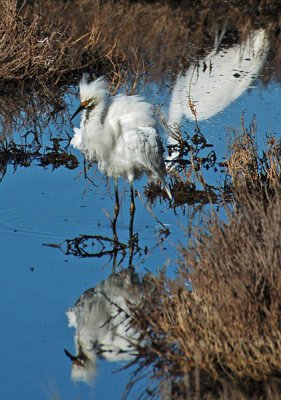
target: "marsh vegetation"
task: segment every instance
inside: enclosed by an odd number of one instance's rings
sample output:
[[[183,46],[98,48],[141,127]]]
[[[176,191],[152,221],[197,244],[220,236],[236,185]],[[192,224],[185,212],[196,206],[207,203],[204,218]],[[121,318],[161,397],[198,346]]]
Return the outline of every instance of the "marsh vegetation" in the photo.
[[[176,399],[224,399],[255,399],[259,398],[276,399],[280,398],[280,338],[281,334],[279,293],[281,284],[280,263],[280,176],[279,144],[271,140],[262,157],[258,155],[255,143],[254,133],[244,129],[231,143],[227,169],[232,181],[232,204],[223,204],[228,221],[222,221],[219,213],[214,211],[206,218],[203,226],[195,230],[188,246],[180,246],[178,280],[168,279],[164,273],[155,279],[153,291],[148,291],[142,307],[134,308],[134,322],[146,345],[137,347],[139,356],[136,362],[138,366],[132,384],[150,371],[150,378],[156,385],[149,388],[145,396],[157,396]],[[153,373],[146,368],[153,364]]]
[[[281,395],[281,275],[280,271],[281,187],[281,132],[274,129],[281,117],[268,109],[268,124],[273,130],[261,131],[259,127],[260,115],[249,115],[244,104],[232,117],[241,122],[233,127],[220,121],[226,151],[222,150],[218,137],[222,133],[210,134],[213,118],[254,87],[253,82],[258,78],[261,91],[273,83],[280,90],[281,67],[280,0],[250,0],[241,5],[241,1],[137,1],[61,0],[29,1],[1,0],[0,7],[2,22],[0,28],[0,182],[2,186],[13,176],[35,168],[55,175],[73,173],[70,179],[82,181],[79,198],[98,193],[87,218],[95,223],[60,236],[43,237],[44,250],[77,260],[79,267],[88,260],[106,260],[111,265],[109,282],[121,279],[145,263],[146,285],[138,285],[138,302],[128,298],[125,306],[109,296],[103,299],[102,306],[124,314],[130,329],[137,333],[138,340],[131,342],[135,357],[129,359],[130,377],[124,395],[128,397],[138,382],[145,378],[139,398],[188,399],[256,399],[278,400]],[[120,238],[113,237],[110,227],[110,216],[104,205],[105,198],[110,199],[111,185],[97,174],[95,164],[88,163],[71,148],[70,142],[73,132],[70,117],[82,72],[93,78],[103,75],[107,77],[112,93],[142,94],[155,105],[166,150],[167,181],[174,199],[170,202],[158,182],[142,184],[143,195],[137,190],[135,194],[146,216],[135,225],[142,227],[125,238],[124,221],[120,223]],[[157,264],[170,239],[176,244],[168,257],[175,268],[171,274],[168,263]],[[62,224],[73,218],[78,207],[77,193],[73,192],[72,213],[64,218]],[[92,349],[102,358],[102,350],[96,342]],[[174,225],[180,225],[182,236],[175,234]],[[104,276],[103,284],[95,283],[97,288],[104,287],[108,278]],[[103,340],[97,329],[95,342]],[[30,206],[26,218],[33,220]],[[54,192],[53,186],[47,194],[49,200]],[[154,261],[153,275],[147,273]],[[95,299],[95,288],[88,292]],[[157,256],[152,260],[152,253],[156,249]],[[123,200],[128,196],[124,187]],[[78,358],[67,352],[74,361]],[[157,225],[157,239],[153,236]],[[110,323],[117,316],[111,314]],[[141,240],[147,234],[148,240]]]

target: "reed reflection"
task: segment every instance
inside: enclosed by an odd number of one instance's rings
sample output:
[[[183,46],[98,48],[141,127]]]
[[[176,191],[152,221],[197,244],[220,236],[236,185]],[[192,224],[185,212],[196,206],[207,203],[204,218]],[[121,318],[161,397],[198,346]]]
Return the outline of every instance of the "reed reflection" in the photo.
[[[43,145],[39,139],[38,135],[34,131],[30,131],[17,140],[14,138],[16,137],[4,139],[0,142],[0,182],[2,181],[7,172],[9,164],[10,164],[15,172],[20,167],[29,167],[33,164],[38,165],[44,168],[50,166],[54,169],[62,167],[69,169],[75,169],[78,165],[78,160],[74,155],[69,153],[68,146],[68,140],[54,137],[49,139],[48,145]]]
[[[127,267],[132,267],[134,258],[140,259],[144,257],[162,244],[170,234],[170,229],[158,219],[151,209],[147,208],[151,216],[157,223],[158,227],[156,231],[152,233],[149,243],[142,241],[139,232],[133,230],[135,213],[131,214],[128,229],[128,240],[126,241],[119,239],[119,231],[111,225],[112,235],[108,231],[108,235],[92,234],[83,234],[68,238],[59,243],[43,243],[44,246],[52,248],[58,249],[66,255],[70,255],[81,258],[99,258],[107,261],[112,267],[112,273],[115,273],[116,269],[121,266],[127,265]]]

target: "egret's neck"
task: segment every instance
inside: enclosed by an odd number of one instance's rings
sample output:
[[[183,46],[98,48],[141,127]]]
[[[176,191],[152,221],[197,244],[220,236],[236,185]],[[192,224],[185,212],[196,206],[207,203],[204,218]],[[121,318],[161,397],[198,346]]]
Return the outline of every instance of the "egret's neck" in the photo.
[[[102,99],[94,109],[89,110],[87,115],[87,110],[85,111],[84,130],[83,145],[86,150],[86,156],[91,160],[95,160],[101,162],[109,158],[112,147],[112,141],[113,139],[110,130],[104,128],[107,122],[106,118],[108,114],[109,102],[107,99]]]
[[[86,111],[86,120],[93,121],[93,120],[101,125],[103,125],[106,117],[107,115],[109,104],[109,99],[107,98],[104,99],[99,102],[99,103],[94,109]]]

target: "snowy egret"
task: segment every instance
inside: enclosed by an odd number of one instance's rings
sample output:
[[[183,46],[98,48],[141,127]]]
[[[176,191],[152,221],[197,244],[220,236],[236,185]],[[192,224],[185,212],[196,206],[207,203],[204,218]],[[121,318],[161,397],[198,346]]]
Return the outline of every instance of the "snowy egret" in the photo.
[[[87,81],[85,74],[79,84],[81,104],[72,117],[71,120],[82,110],[80,128],[74,128],[74,136],[70,143],[82,152],[88,160],[97,162],[99,170],[108,176],[114,178],[115,186],[115,224],[119,211],[118,186],[118,177],[122,177],[130,182],[131,200],[130,212],[132,217],[135,211],[133,181],[140,178],[145,173],[149,179],[160,179],[170,199],[172,199],[171,193],[165,181],[166,170],[163,158],[164,149],[157,129],[157,125],[152,106],[139,95],[130,96],[122,95],[110,96],[107,82],[103,77],[91,82]]]

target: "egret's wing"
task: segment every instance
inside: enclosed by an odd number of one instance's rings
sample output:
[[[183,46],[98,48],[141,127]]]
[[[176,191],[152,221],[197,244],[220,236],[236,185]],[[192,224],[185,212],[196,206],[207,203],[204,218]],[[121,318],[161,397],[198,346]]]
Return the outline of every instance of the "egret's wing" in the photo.
[[[118,136],[123,135],[123,132],[141,127],[155,127],[156,123],[153,107],[148,103],[140,96],[134,96],[116,95],[118,96],[111,97],[111,101],[108,110],[106,120],[110,125],[113,130],[113,135]]]
[[[150,170],[156,177],[161,178],[165,172],[165,168],[163,160],[163,154],[164,150],[161,142],[155,129],[151,127],[139,127],[139,128],[128,130],[124,132],[123,136],[125,144],[136,160],[148,170]]]
[[[130,152],[132,153],[136,160],[148,170],[157,178],[161,180],[170,199],[172,200],[172,196],[169,188],[165,180],[166,169],[163,158],[164,149],[161,141],[158,135],[157,130],[152,127],[139,127],[136,129],[128,130],[123,133],[124,142]]]
[[[156,134],[156,132],[155,127],[156,123],[155,119],[152,114],[150,109],[146,107],[146,103],[139,103],[139,110],[136,110],[132,112],[127,113],[121,116],[119,122],[121,126],[123,132],[133,129],[140,129],[142,130],[145,136],[145,129],[151,129],[151,127]],[[144,128],[138,128],[140,127],[146,127]],[[149,136],[149,134],[151,132],[147,132]],[[145,106],[144,108],[140,106]]]

